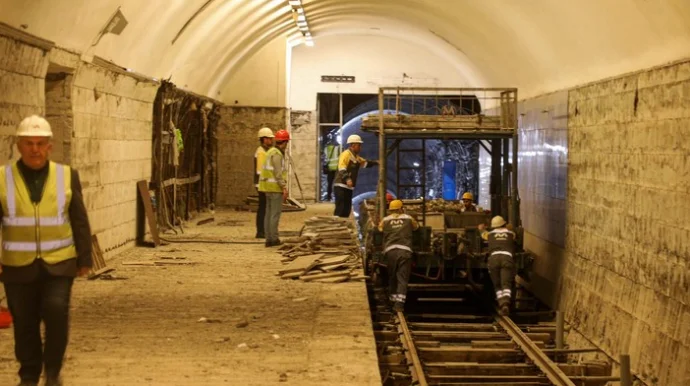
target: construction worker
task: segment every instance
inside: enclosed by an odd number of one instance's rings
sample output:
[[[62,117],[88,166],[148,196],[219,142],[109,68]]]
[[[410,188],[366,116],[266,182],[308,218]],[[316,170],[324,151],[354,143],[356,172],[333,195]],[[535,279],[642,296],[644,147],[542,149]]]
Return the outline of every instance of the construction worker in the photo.
[[[283,202],[288,198],[287,179],[287,164],[285,161],[285,153],[290,137],[289,133],[285,130],[280,130],[275,133],[275,146],[266,152],[266,159],[260,176],[259,185],[259,191],[265,193],[266,197],[266,209],[264,229],[265,229],[265,246],[270,247],[282,244],[279,238],[278,228]]]
[[[473,194],[469,192],[465,192],[462,197],[462,205],[460,209],[461,212],[476,212],[478,211],[477,207],[473,204],[474,199]]]
[[[393,302],[393,310],[397,312],[402,312],[406,298],[407,287],[411,273],[412,257],[412,232],[419,228],[417,221],[410,216],[404,213],[402,200],[392,200],[389,205],[389,215],[384,218],[378,225],[379,231],[383,232],[384,253],[387,259],[387,263],[389,280],[389,294],[391,302]]]
[[[254,157],[254,164],[255,172],[254,181],[258,194],[259,204],[256,219],[256,238],[265,238],[264,226],[266,207],[266,197],[265,193],[258,190],[261,172],[265,163],[266,153],[273,145],[274,134],[270,128],[264,127],[259,130],[258,137],[260,144],[256,150]]]
[[[334,182],[335,204],[334,215],[346,218],[350,216],[352,204],[352,199],[360,167],[371,167],[377,165],[379,161],[371,160],[367,160],[359,156],[363,141],[359,135],[350,135],[346,141],[349,146],[347,150],[343,151],[339,158],[338,165],[338,170]]]
[[[490,255],[488,259],[488,270],[496,292],[496,296],[499,306],[499,313],[502,315],[508,315],[511,300],[512,288],[516,273],[515,265],[513,259],[514,245],[516,238],[515,233],[509,229],[503,217],[499,216],[494,216],[491,221],[492,230],[490,232],[485,230],[485,225],[481,224],[477,227],[482,233],[481,235],[483,239],[488,241],[488,249]]]
[[[332,196],[332,192],[334,179],[338,169],[338,165],[340,154],[340,147],[331,137],[329,144],[325,147],[326,167],[324,168],[324,172],[327,177],[327,191],[326,200],[331,202]]]
[[[25,119],[19,124],[16,134],[20,160],[0,169],[0,196],[2,223],[2,256],[0,260],[0,279],[3,283],[14,325],[15,355],[20,365],[19,374],[22,386],[37,385],[43,368],[45,369],[47,386],[61,386],[60,374],[68,341],[70,298],[74,277],[88,274],[92,263],[91,254],[92,246],[90,225],[83,200],[79,174],[68,166],[49,161],[52,132],[50,125],[44,118],[34,115]],[[41,338],[41,320],[45,327],[45,342]]]

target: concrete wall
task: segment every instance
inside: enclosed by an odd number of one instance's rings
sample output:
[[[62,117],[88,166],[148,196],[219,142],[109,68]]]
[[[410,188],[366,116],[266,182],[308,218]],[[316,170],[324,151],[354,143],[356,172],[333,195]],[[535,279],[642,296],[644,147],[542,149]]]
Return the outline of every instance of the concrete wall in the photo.
[[[688,61],[589,84],[567,92],[567,146],[563,140],[565,95],[558,93],[522,102],[521,109],[520,191],[523,199],[522,214],[526,231],[526,246],[538,255],[533,283],[534,290],[545,296],[545,300],[565,311],[568,322],[587,339],[616,359],[622,352],[631,354],[633,371],[649,385],[677,386],[690,384],[690,371],[685,365],[690,359],[690,227],[686,224],[690,214],[690,114],[690,65]],[[567,172],[561,167],[564,151],[569,155]],[[563,178],[567,177],[567,195],[563,201]],[[565,228],[565,240],[560,236]]]
[[[259,145],[257,133],[260,128],[265,126],[271,128],[274,132],[285,127],[287,122],[287,109],[271,107],[241,107],[221,106],[219,110],[220,118],[217,128],[218,150],[217,162],[218,172],[217,198],[216,206],[235,206],[244,204],[246,197],[250,195],[257,195],[253,184],[254,164],[254,152]]]
[[[53,146],[51,156],[51,160],[62,163],[70,164],[72,129],[73,125],[72,92],[73,75],[65,73],[48,73],[45,84],[45,118],[50,122],[53,135]]]
[[[235,71],[231,75],[227,83],[223,85],[218,94],[210,96],[228,105],[255,106],[286,107],[286,44],[284,40],[278,38],[260,49]]]
[[[467,83],[456,67],[447,60],[430,51],[425,46],[412,44],[395,39],[378,36],[354,36],[332,36],[320,37],[312,48],[301,44],[292,50],[289,107],[298,110],[314,110],[316,106],[316,96],[318,92],[337,93],[378,93],[378,88],[382,86],[467,87]],[[321,83],[321,75],[355,75],[356,83]]]
[[[48,58],[44,50],[23,43],[13,39],[0,35],[0,158],[4,164],[7,160],[19,158],[14,143],[14,135],[17,125],[26,117],[33,114],[45,114],[45,76],[48,63]]]
[[[302,201],[302,192],[305,201],[310,202],[316,201],[317,188],[316,184],[317,168],[319,157],[317,146],[318,142],[318,135],[316,127],[316,117],[315,112],[309,111],[291,111],[290,119],[291,121],[291,134],[292,140],[290,146],[290,153],[292,157],[294,166],[303,192],[299,191],[299,187],[293,175],[291,175],[290,186],[291,196]]]
[[[133,244],[136,234],[136,181],[149,180],[151,175],[153,102],[158,85],[138,81],[131,77],[88,64],[82,63],[75,73],[72,93],[74,117],[72,152],[72,165],[79,170],[84,190],[84,196],[89,214],[93,233],[98,235],[100,244],[104,251],[116,253],[117,248]]]

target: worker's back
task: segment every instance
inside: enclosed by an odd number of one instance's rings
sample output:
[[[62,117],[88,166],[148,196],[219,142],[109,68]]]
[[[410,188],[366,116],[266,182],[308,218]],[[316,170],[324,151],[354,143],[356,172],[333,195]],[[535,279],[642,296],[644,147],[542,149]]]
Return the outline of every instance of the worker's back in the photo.
[[[382,224],[384,252],[386,252],[392,249],[402,249],[412,251],[412,233],[418,226],[417,222],[409,215],[402,213],[393,213],[383,219]]]

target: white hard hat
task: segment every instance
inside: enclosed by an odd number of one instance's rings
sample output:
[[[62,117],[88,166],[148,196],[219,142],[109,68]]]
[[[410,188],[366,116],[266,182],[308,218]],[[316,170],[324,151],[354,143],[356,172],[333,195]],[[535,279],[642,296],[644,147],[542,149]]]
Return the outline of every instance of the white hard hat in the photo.
[[[496,228],[504,226],[506,223],[506,222],[503,217],[499,216],[496,216],[492,218],[491,222],[491,226],[492,228]]]
[[[19,125],[16,132],[16,136],[46,137],[52,137],[53,135],[50,125],[44,118],[36,115],[32,115],[32,116],[25,118]]]
[[[364,143],[359,135],[350,135],[347,140],[347,144],[358,143]]]
[[[258,133],[258,138],[268,137],[270,138],[274,138],[274,135],[271,129],[266,127],[264,127],[260,129]]]

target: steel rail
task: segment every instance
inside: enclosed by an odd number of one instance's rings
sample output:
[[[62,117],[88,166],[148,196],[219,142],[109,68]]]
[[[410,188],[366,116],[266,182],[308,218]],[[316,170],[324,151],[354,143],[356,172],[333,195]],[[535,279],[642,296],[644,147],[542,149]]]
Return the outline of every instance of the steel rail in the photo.
[[[397,317],[400,324],[399,327],[405,341],[403,344],[407,349],[410,354],[412,362],[412,373],[413,379],[416,379],[420,386],[428,386],[425,375],[424,370],[415,347],[413,339],[403,313],[401,312],[397,312]]]
[[[571,379],[549,358],[545,354],[537,345],[532,342],[510,318],[506,316],[496,316],[496,320],[501,327],[506,331],[525,354],[532,360],[554,385],[559,386],[576,386]]]

